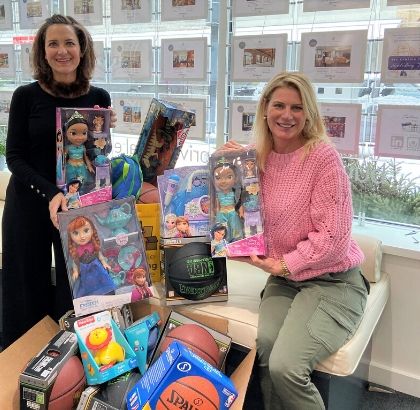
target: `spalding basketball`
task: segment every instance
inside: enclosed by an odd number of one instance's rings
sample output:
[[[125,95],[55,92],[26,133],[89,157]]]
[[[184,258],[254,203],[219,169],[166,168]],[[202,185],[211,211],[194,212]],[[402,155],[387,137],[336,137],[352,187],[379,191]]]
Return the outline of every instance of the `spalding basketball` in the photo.
[[[146,204],[153,203],[159,203],[160,201],[159,192],[157,188],[153,185],[147,182],[143,182],[137,202]]]
[[[219,348],[212,335],[203,327],[197,324],[183,324],[172,329],[165,337],[160,347],[160,351],[162,352],[166,350],[170,343],[177,341],[182,343],[186,347],[191,350],[197,355],[214,367],[218,368],[219,360]]]
[[[83,366],[80,360],[77,356],[73,356],[68,359],[59,372],[53,386],[49,401],[48,410],[71,410],[76,407],[82,392],[86,384],[86,380]]]
[[[219,406],[220,402],[218,393],[214,385],[206,378],[199,376],[188,376],[176,380],[166,387],[161,394],[156,405],[156,410],[194,409],[211,410],[219,410]]]
[[[218,265],[211,256],[210,244],[205,243],[193,242],[176,249],[171,255],[167,255],[167,277],[174,290],[178,295],[190,300],[202,300],[210,296],[219,289],[222,277],[222,271]]]

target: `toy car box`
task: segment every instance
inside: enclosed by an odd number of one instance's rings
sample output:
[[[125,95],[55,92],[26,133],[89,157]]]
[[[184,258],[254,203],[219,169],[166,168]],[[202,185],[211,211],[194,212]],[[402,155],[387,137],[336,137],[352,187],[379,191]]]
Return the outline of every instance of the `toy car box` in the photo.
[[[194,408],[195,403],[203,403],[203,408],[209,408],[226,409],[231,407],[238,394],[233,382],[225,375],[175,340],[148,370],[127,396],[127,408],[131,410],[138,409],[160,408],[159,406],[170,408]]]
[[[68,276],[73,295],[73,303],[76,316],[89,314],[133,302],[146,299],[153,295],[143,239],[138,219],[135,210],[134,197],[129,197],[59,213],[58,217],[60,234],[66,261]]]
[[[161,281],[160,250],[159,251],[160,229],[160,203],[146,204],[140,204],[136,203],[136,209],[137,215],[140,222],[144,240],[147,259],[152,283],[157,283]]]
[[[110,127],[111,110],[99,108],[72,108],[56,107],[56,184],[65,194],[68,208],[76,208],[110,200],[112,196],[112,190],[110,160],[108,156],[112,149]]]
[[[190,238],[173,238],[167,239],[161,238],[160,242],[162,283],[154,285],[154,290],[156,290],[161,304],[169,306],[174,305],[224,301],[228,299],[228,288],[226,262],[225,258],[211,258],[211,248],[207,237],[194,237]],[[179,269],[174,270],[171,265],[177,258],[181,248],[192,243],[201,243],[206,245],[206,253],[199,258],[190,258],[191,265],[199,264],[201,258],[204,258],[206,262],[212,264],[207,270],[202,272],[202,276],[208,278],[212,276],[216,276],[220,279],[208,285],[212,287],[212,293],[207,297],[202,297],[200,289],[191,284],[188,279],[196,274],[190,270],[185,270],[186,280],[183,295],[179,294],[171,281],[172,279],[171,272],[182,273]],[[204,289],[208,295],[207,287]]]
[[[112,319],[109,311],[104,311],[78,320],[74,325],[83,365],[86,375],[87,383],[91,385],[101,384],[122,374],[138,366],[137,365],[136,356],[127,341],[118,327]]]
[[[181,238],[201,236],[208,237],[209,231],[209,217],[210,199],[208,193],[209,174],[207,166],[187,166],[170,170],[166,170],[163,175],[158,176],[158,185],[161,207],[161,237],[166,238]]]
[[[210,196],[211,200],[210,211],[211,252],[213,257],[234,257],[266,254],[266,246],[263,234],[263,221],[261,187],[256,159],[256,149],[217,152],[211,155],[209,161],[211,182],[210,187]]]
[[[186,110],[180,105],[153,98],[152,100],[141,131],[139,139],[134,152],[139,159],[143,175],[144,181],[151,183],[156,186],[157,182],[157,176],[163,174],[165,169],[173,169],[179,156],[190,127],[195,122],[195,113]]]
[[[20,397],[20,409],[30,409],[47,410],[49,399],[54,383],[59,372],[69,358],[78,352],[78,346],[76,336],[74,333],[66,331],[59,331],[49,342],[28,364],[19,377]]]

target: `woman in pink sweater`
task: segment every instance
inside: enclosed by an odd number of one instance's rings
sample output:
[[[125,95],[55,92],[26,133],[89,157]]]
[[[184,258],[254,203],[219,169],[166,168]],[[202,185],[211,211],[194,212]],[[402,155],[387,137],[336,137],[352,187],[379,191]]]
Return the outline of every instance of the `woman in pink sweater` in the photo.
[[[266,257],[239,258],[270,273],[263,293],[260,308],[257,342],[260,375],[265,409],[324,409],[324,403],[310,376],[315,366],[336,351],[350,338],[357,328],[365,308],[368,286],[359,268],[364,254],[351,238],[352,208],[350,184],[339,155],[328,140],[311,83],[303,74],[286,72],[275,76],[266,86],[259,101],[254,126],[259,167],[261,171],[265,237],[269,249]],[[221,149],[241,149],[240,145],[231,140]]]

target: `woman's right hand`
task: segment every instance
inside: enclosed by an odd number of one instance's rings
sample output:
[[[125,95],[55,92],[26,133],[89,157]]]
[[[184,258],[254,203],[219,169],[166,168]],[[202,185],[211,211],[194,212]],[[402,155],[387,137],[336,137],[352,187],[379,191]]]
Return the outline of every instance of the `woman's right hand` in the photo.
[[[58,229],[59,226],[58,223],[57,211],[61,208],[62,211],[68,211],[67,204],[67,202],[65,197],[62,192],[58,193],[53,197],[49,203],[49,206],[50,218],[54,226]]]
[[[224,152],[226,151],[241,150],[245,150],[246,148],[237,142],[233,140],[230,140],[223,145],[217,148],[215,152],[218,153]]]

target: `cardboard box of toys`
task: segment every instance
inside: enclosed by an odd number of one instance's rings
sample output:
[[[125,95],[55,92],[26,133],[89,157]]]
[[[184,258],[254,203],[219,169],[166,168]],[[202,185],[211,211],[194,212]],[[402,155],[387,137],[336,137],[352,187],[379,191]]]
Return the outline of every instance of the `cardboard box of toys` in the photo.
[[[227,151],[211,154],[209,162],[211,179],[210,190],[211,205],[210,210],[210,227],[212,256],[216,258],[228,255],[232,257],[255,255],[265,255],[266,249],[263,233],[263,225],[262,202],[259,177],[256,161],[256,154],[255,149]]]
[[[40,350],[44,348],[51,338],[55,336],[60,330],[57,323],[47,316],[11,345],[0,354],[0,367],[2,370],[0,373],[0,408],[3,410],[19,410],[19,377],[22,370],[26,365]],[[230,376],[239,394],[232,407],[233,410],[238,410],[242,409],[255,358],[255,349],[251,349]],[[181,313],[197,321],[221,332],[227,333],[227,320],[223,318],[194,313],[185,306],[178,309]],[[169,309],[162,306],[158,306],[147,304],[136,303],[131,305],[134,320],[137,320],[154,312],[158,312],[163,322],[165,322],[170,313]]]
[[[77,208],[84,206],[107,201],[112,199],[112,190],[110,160],[108,156],[112,149],[110,127],[111,110],[99,108],[71,108],[57,107],[56,112],[56,184],[63,192],[67,199],[68,208]]]
[[[153,204],[136,204],[136,210],[138,218],[140,222],[144,240],[147,259],[152,283],[156,283],[160,282],[162,278],[161,274],[160,255],[159,245],[160,235],[160,203],[155,203]]]
[[[144,180],[156,186],[157,180],[157,176],[163,174],[164,170],[174,168],[189,130],[195,119],[195,113],[187,110],[180,105],[153,98],[146,116],[134,154],[139,158]]]
[[[209,231],[209,217],[210,199],[208,194],[209,172],[207,166],[187,166],[170,170],[165,170],[164,175],[159,175],[157,179],[161,206],[161,237],[166,238],[184,238],[200,236],[208,237]]]
[[[51,394],[56,380],[61,370],[65,365],[68,360],[78,352],[78,346],[75,334],[71,332],[60,330],[41,351],[29,362],[20,375],[19,379],[20,399],[20,409],[30,409],[47,410],[49,401],[53,398]],[[79,389],[83,390],[85,383],[83,379],[80,379]],[[68,386],[70,389],[74,386]]]
[[[217,301],[223,301],[228,299],[228,292],[226,262],[225,258],[212,258],[210,245],[207,237],[197,237],[193,238],[181,238],[161,239],[160,247],[161,251],[161,267],[162,275],[164,279],[162,285],[154,285],[161,303],[168,305],[188,304]]]
[[[76,316],[86,315],[116,306],[121,306],[128,303],[146,299],[153,295],[144,243],[134,204],[134,196],[122,199],[110,201],[64,212],[58,214],[60,234],[67,266],[68,275],[73,295],[73,303]]]

